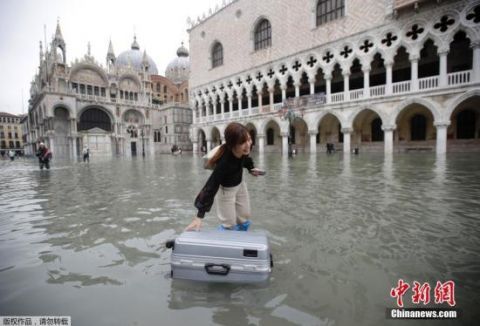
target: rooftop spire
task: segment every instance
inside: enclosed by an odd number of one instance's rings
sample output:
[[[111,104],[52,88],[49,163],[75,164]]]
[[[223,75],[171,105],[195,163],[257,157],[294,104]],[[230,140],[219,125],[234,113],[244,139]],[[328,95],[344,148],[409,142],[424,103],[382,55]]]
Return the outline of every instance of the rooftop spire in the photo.
[[[43,50],[42,41],[40,41],[39,44],[39,53],[40,63],[42,62],[43,58]]]
[[[59,18],[57,18],[57,23],[55,37],[56,40],[63,40],[63,37],[61,31],[60,25]]]
[[[139,50],[140,48],[138,44],[136,39],[136,35],[134,33],[134,40],[131,46],[132,51],[134,49]]]
[[[148,65],[148,59],[146,51],[146,49],[144,49],[143,55],[142,62],[144,65]]]
[[[109,45],[107,55],[113,55],[114,57],[114,52],[112,42],[110,38]]]

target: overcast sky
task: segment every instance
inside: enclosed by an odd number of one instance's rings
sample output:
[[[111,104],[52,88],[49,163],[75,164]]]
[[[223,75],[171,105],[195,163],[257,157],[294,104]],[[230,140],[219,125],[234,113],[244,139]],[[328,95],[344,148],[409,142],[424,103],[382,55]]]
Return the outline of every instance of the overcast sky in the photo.
[[[109,42],[111,38],[116,56],[131,47],[134,31],[141,51],[146,49],[147,53],[155,62],[160,74],[164,75],[166,65],[176,57],[176,51],[182,41],[188,49],[187,17],[197,18],[223,2],[220,0],[86,0],[0,0],[0,111],[18,114],[28,110],[30,83],[39,66],[39,41],[44,42],[44,25],[46,25],[47,43],[51,42],[59,18],[63,37],[66,43],[67,64],[87,54],[87,43],[91,43],[91,53],[100,64],[104,65]]]

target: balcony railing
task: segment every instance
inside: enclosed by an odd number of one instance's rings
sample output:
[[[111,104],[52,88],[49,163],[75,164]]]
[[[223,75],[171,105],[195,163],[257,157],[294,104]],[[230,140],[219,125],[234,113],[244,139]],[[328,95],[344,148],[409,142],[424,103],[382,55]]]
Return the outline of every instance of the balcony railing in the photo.
[[[448,74],[448,84],[449,86],[460,85],[470,83],[471,77],[471,72],[470,70],[468,71],[462,71]]]
[[[344,93],[342,92],[340,93],[335,93],[331,94],[331,102],[334,103],[343,102],[344,100]]]
[[[386,85],[381,85],[379,86],[375,86],[370,88],[370,96],[373,97],[380,96],[384,96],[386,92],[385,93],[386,87]]]
[[[349,93],[350,100],[357,100],[363,98],[364,89],[357,89],[349,92],[350,94]]]
[[[430,89],[437,88],[439,84],[439,76],[431,76],[433,77],[428,77],[419,79],[419,89],[421,90],[425,90]]]
[[[297,109],[315,108],[323,105],[328,102],[325,93],[315,93],[317,94],[298,96],[300,97],[287,98],[283,103],[274,103],[273,106],[269,104],[262,105],[261,107],[243,108],[242,112],[242,116],[256,115],[261,114],[270,114],[276,112],[286,106],[290,108]],[[366,96],[372,98],[379,97],[387,95],[387,85],[379,85],[364,89],[360,89],[350,90],[348,93],[344,92],[332,93],[330,96],[330,104],[365,99]],[[449,86],[464,85],[472,82],[472,70],[449,73],[446,77]],[[391,89],[388,95],[405,94],[415,91],[414,85],[412,80],[391,83]],[[440,77],[439,75],[418,79],[418,84],[417,91],[436,89],[440,87]],[[225,112],[222,118],[222,114],[217,114],[215,119],[209,117],[208,121],[235,118],[240,116],[239,111]],[[204,116],[197,119],[198,123],[206,122],[207,120]]]
[[[393,94],[397,94],[409,92],[411,89],[411,81],[403,81],[401,82],[394,83],[393,82],[392,87]]]

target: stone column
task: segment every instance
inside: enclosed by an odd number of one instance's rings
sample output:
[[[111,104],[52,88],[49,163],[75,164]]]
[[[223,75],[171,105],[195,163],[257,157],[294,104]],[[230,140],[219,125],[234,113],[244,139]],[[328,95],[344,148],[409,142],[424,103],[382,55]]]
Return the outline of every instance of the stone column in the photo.
[[[261,134],[257,134],[258,148],[260,154],[263,154],[265,150],[265,135]]]
[[[262,90],[258,90],[257,88],[258,107],[259,113],[261,112],[262,104]]]
[[[350,100],[349,87],[349,81],[350,71],[346,71],[341,75],[343,75],[344,83],[344,101],[348,101]]]
[[[448,85],[447,66],[447,59],[448,51],[443,51],[439,53],[440,61],[440,70],[439,83],[439,87],[447,87]]]
[[[251,92],[252,92],[251,90],[247,90],[248,109],[248,115],[250,116],[252,113],[252,96]]]
[[[282,94],[282,101],[283,103],[286,99],[286,81],[281,81],[280,84],[280,86]]]
[[[49,150],[53,153],[54,156],[55,154],[55,144],[56,146],[55,141],[53,135],[53,134],[48,135],[47,133],[48,137],[48,146]]]
[[[392,70],[393,62],[385,62],[386,72],[386,85],[385,94],[387,95],[391,95],[392,93]]]
[[[220,98],[221,112],[221,119],[224,119],[225,118],[224,114],[225,108],[225,94],[222,94]]]
[[[243,116],[242,115],[242,96],[240,93],[240,96],[238,98],[238,105],[239,117]]]
[[[282,139],[282,155],[287,156],[288,156],[288,134],[286,133],[281,133]]]
[[[192,143],[193,147],[193,151],[194,155],[196,153],[198,153],[198,142],[197,140],[193,140]]]
[[[315,93],[315,76],[311,77],[309,77],[308,82],[309,80],[310,90],[310,95],[316,94]]]
[[[197,115],[197,109],[195,109],[195,106],[193,106],[192,111],[192,123],[194,126],[197,122],[196,113]]]
[[[324,76],[326,83],[326,103],[331,103],[331,83],[332,75],[330,74],[326,74],[326,72]]]
[[[213,118],[214,122],[217,118],[217,105],[216,98],[212,99],[214,100],[212,103]]]
[[[268,88],[269,94],[270,110],[272,113],[274,109],[274,91],[273,86],[271,89],[270,87]]]
[[[364,74],[364,88],[363,97],[365,98],[369,98],[370,96],[370,83],[369,76],[371,69],[370,67],[364,67],[366,68],[362,68],[362,70]]]
[[[346,153],[350,153],[350,143],[351,138],[352,128],[342,128],[343,138],[343,152]]]
[[[72,137],[70,138],[71,142],[71,159],[75,159],[77,156],[77,148],[76,137]]]
[[[437,130],[436,143],[436,153],[439,154],[445,154],[447,151],[447,129],[450,123],[451,122],[436,122],[434,124]]]
[[[414,58],[410,59],[411,65],[411,91],[417,91],[418,89],[418,61],[419,61],[418,57],[412,57]]]
[[[384,131],[384,152],[385,154],[389,154],[393,153],[393,132],[395,128],[395,126],[382,126],[382,130]]]
[[[309,131],[310,139],[310,153],[316,153],[317,151],[317,146],[316,141],[317,131]]]
[[[209,138],[206,139],[207,145],[207,152],[212,148],[211,143],[212,145],[212,140]]]
[[[294,83],[295,89],[295,97],[299,97],[300,95],[300,88],[299,90],[300,86],[300,82],[296,82]]]
[[[471,82],[480,82],[480,40],[476,42],[472,43],[471,48],[472,46],[473,54],[473,73],[472,71],[473,76],[471,78]]]
[[[208,121],[208,117],[210,116],[210,106],[209,102],[205,102],[205,119],[206,117],[205,121]]]

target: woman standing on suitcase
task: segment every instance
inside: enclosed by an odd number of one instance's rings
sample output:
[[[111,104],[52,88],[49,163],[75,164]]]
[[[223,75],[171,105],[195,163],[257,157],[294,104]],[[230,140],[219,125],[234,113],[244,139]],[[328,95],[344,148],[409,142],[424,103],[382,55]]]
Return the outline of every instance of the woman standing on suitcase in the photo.
[[[217,214],[221,222],[220,229],[225,230],[232,230],[247,231],[250,224],[248,219],[251,215],[249,195],[245,181],[242,180],[243,168],[247,168],[250,174],[256,176],[264,174],[264,172],[255,168],[252,159],[248,156],[250,152],[252,141],[247,128],[239,123],[233,122],[228,125],[225,130],[225,143],[219,147],[217,151],[207,164],[214,168],[207,182],[196,198],[194,204],[198,211],[197,215],[187,227],[186,230],[199,230],[206,212],[210,211],[214,201],[215,195],[217,202]]]

